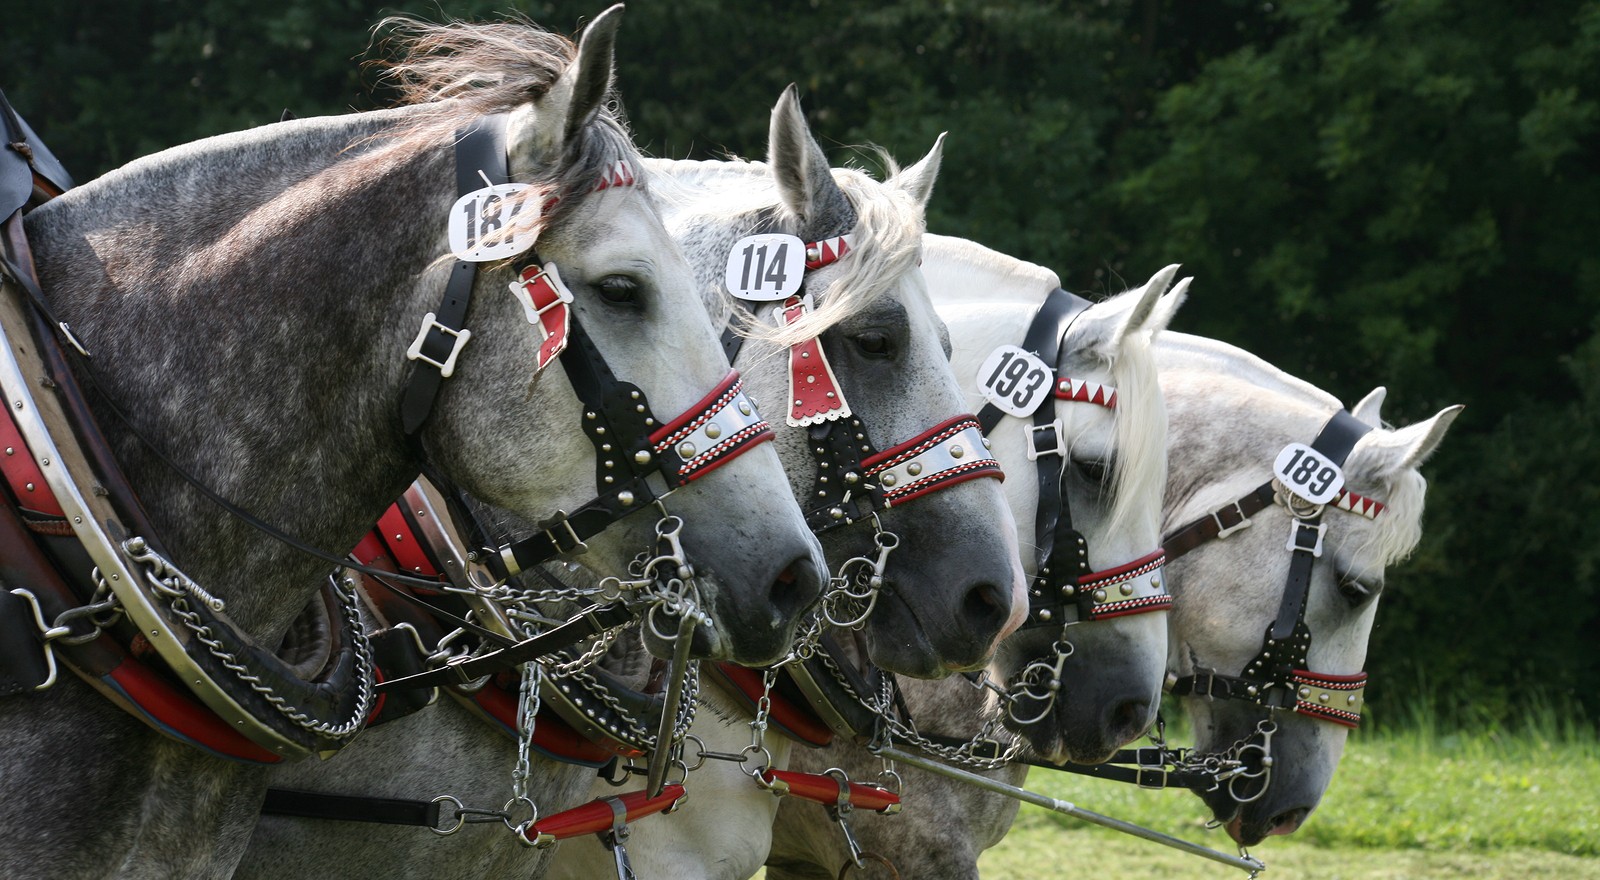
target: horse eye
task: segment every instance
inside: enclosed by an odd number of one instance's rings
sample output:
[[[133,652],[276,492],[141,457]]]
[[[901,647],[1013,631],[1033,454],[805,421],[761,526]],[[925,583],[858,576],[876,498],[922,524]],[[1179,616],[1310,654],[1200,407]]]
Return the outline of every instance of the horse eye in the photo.
[[[1342,576],[1338,578],[1337,587],[1340,593],[1352,607],[1358,607],[1373,596],[1373,591],[1357,578],[1348,576]]]
[[[635,280],[626,276],[612,275],[601,279],[596,286],[602,298],[609,302],[620,304],[632,303],[636,300],[639,290],[639,285]]]
[[[1106,483],[1110,465],[1105,461],[1096,459],[1094,460],[1074,460],[1073,464],[1082,478],[1093,484],[1102,485]]]
[[[885,334],[877,332],[866,332],[853,337],[853,341],[858,349],[864,356],[875,359],[887,359],[893,356],[893,347],[889,337]]]

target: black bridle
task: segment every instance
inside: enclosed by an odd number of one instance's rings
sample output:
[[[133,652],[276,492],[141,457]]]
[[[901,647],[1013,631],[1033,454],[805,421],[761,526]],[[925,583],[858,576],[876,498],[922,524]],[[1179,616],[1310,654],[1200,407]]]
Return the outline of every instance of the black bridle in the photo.
[[[1286,548],[1292,557],[1278,613],[1266,631],[1261,650],[1237,676],[1202,671],[1176,679],[1172,691],[1175,695],[1246,701],[1272,711],[1288,710],[1352,728],[1358,726],[1366,673],[1344,675],[1313,672],[1306,667],[1312,637],[1305,617],[1314,562],[1321,556],[1325,526],[1321,520],[1326,505],[1306,503],[1276,485],[1273,479],[1237,501],[1170,534],[1164,543],[1169,558],[1175,558],[1214,538],[1220,538],[1249,525],[1249,517],[1276,502],[1283,503],[1292,515],[1291,533]],[[1357,441],[1373,428],[1341,409],[1328,420],[1310,447],[1328,461],[1341,467]]]

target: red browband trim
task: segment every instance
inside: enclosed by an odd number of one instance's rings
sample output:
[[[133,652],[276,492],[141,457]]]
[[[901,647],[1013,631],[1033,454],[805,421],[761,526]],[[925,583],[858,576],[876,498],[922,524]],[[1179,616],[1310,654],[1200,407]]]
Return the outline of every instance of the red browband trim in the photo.
[[[964,450],[973,456],[972,460],[936,471],[907,483],[891,487],[881,487],[886,507],[902,504],[915,498],[974,479],[985,478],[1005,479],[1003,472],[982,441],[981,427],[974,416],[958,415],[905,442],[876,454],[863,461],[863,467],[869,480],[888,470],[906,462],[966,431],[974,435],[973,449]]]
[[[609,188],[634,186],[637,182],[637,177],[630,163],[625,160],[617,160],[596,183],[592,191],[598,192]]]
[[[1062,400],[1091,403],[1112,409],[1116,408],[1117,390],[1111,386],[1068,377],[1064,377],[1057,380],[1054,396]]]
[[[848,234],[805,244],[805,268],[809,271],[814,271],[836,262],[851,251],[851,240]]]
[[[547,846],[557,841],[579,836],[603,832],[612,828],[615,816],[610,802],[616,801],[623,807],[624,821],[630,823],[640,818],[671,810],[686,793],[682,784],[667,784],[655,798],[649,798],[644,791],[631,792],[614,798],[597,799],[581,806],[547,816],[521,832],[526,839],[537,846]]]
[[[731,416],[737,430],[710,439],[706,448],[696,450],[678,469],[677,478],[686,484],[728,463],[753,446],[775,439],[770,424],[760,417],[743,393],[743,385],[737,370],[731,370],[718,386],[691,409],[652,433],[649,439],[658,456],[665,454],[681,441],[692,436],[709,422],[734,407],[738,415]]]
[[[1346,490],[1341,490],[1330,503],[1336,508],[1354,513],[1373,520],[1386,509],[1385,504]]]
[[[1329,691],[1353,693],[1363,691],[1368,681],[1368,674],[1364,672],[1348,675],[1325,674],[1296,669],[1293,673],[1293,682],[1297,687],[1301,685]],[[1328,705],[1317,701],[1302,699],[1297,696],[1295,711],[1351,728],[1359,727],[1360,713]]]
[[[851,412],[818,337],[813,337],[791,345],[789,355],[790,378],[787,423],[795,427],[803,427],[850,416]],[[791,324],[801,319],[809,310],[806,300],[800,297],[790,297],[782,306],[781,313],[784,324]]]
[[[661,426],[649,435],[649,442],[658,448],[677,443],[714,416],[716,412],[730,403],[743,390],[738,370],[730,370],[711,392],[672,421]]]
[[[1166,558],[1164,551],[1159,550],[1118,567],[1088,574],[1078,578],[1078,592],[1104,589],[1149,574],[1165,566]],[[1173,604],[1173,597],[1164,591],[1156,595],[1139,596],[1097,604],[1088,615],[1088,620],[1097,621],[1158,611],[1169,611]]]

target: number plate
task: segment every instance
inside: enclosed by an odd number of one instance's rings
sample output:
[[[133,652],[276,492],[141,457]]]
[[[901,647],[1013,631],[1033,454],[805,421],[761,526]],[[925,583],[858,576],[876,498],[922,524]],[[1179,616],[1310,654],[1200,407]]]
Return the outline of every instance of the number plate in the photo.
[[[537,238],[539,207],[529,184],[509,183],[479,189],[458,199],[451,210],[448,227],[449,245],[454,256],[467,262],[487,262],[511,257],[530,249]]]
[[[748,236],[735,243],[730,253],[725,273],[725,283],[729,292],[735,297],[749,301],[764,302],[783,300],[798,292],[804,280],[804,242],[797,236],[771,233]]]
[[[1013,416],[1024,417],[1031,415],[1053,391],[1053,369],[1037,357],[1017,346],[1005,345],[994,350],[983,363],[977,374],[977,385],[985,397],[998,408]]]
[[[1336,496],[1344,484],[1344,477],[1340,468],[1307,445],[1299,443],[1292,443],[1285,447],[1276,458],[1273,469],[1275,475],[1287,490],[1307,501],[1316,504],[1326,504]]]

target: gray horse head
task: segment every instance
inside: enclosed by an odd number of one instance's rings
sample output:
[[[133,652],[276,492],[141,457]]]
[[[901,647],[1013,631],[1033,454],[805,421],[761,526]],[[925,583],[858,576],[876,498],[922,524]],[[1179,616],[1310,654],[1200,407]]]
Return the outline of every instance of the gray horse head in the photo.
[[[1149,344],[1187,294],[1188,278],[1173,285],[1177,266],[1169,266],[1140,287],[1089,307],[1072,321],[1054,366],[1056,376],[1115,391],[1115,406],[1059,399],[1056,405],[1067,462],[1058,477],[1072,527],[1085,537],[1088,569],[1111,572],[1151,555],[1160,545],[1161,490],[1165,476],[1166,418]],[[1033,664],[1046,664],[1036,696],[1023,696],[1014,690],[1007,724],[1027,737],[1036,752],[1053,761],[1098,762],[1145,731],[1154,720],[1165,672],[1166,630],[1164,615],[1158,611],[1050,626],[1034,620],[1003,644],[995,669],[1013,683]],[[1060,283],[1055,273],[959,239],[929,235],[924,269],[940,312],[949,325],[955,347],[953,360],[959,379],[975,389],[981,366],[998,346],[1020,344],[1042,299]],[[1040,478],[1028,451],[1029,419],[1005,418],[990,434],[993,450],[1007,470],[1007,496],[1016,519],[1030,578],[1035,572],[1035,527]],[[981,406],[983,399],[974,389],[972,403]],[[1057,643],[1068,656],[1058,660]],[[1045,692],[1051,678],[1059,688]]]
[[[850,233],[854,242],[848,255],[807,275],[805,285],[817,308],[798,324],[777,328],[774,307],[757,307],[752,318],[732,319],[751,337],[736,361],[761,401],[788,401],[790,344],[817,337],[860,428],[861,442],[876,450],[890,449],[966,411],[966,404],[947,362],[947,334],[933,311],[919,267],[923,209],[939,167],[941,147],[883,184],[849,169],[832,169],[810,133],[791,88],[774,108],[767,163],[652,163],[652,171],[675,181],[675,191],[659,186],[673,206],[668,222],[700,273],[714,319],[729,319],[734,309],[724,290],[723,271],[733,244],[754,230],[789,233],[809,242]],[[881,593],[863,628],[870,657],[885,669],[928,678],[982,665],[1018,619],[1022,605],[1013,529],[998,481],[980,478],[934,492],[877,514],[883,529],[900,539],[888,558]],[[795,426],[779,432],[778,443],[796,496],[811,508],[819,485],[812,430]],[[822,543],[832,563],[875,554],[871,520],[825,532]]]
[[[1340,405],[1335,398],[1229,345],[1171,333],[1156,346],[1172,432],[1166,526],[1172,530],[1229,505],[1269,479],[1275,456],[1289,443],[1309,443]],[[1323,551],[1312,563],[1304,617],[1311,638],[1306,667],[1319,676],[1355,676],[1361,673],[1387,567],[1407,557],[1420,539],[1426,482],[1417,469],[1434,452],[1461,407],[1451,407],[1422,422],[1394,430],[1382,425],[1377,414],[1382,389],[1351,410],[1374,429],[1355,444],[1343,467],[1350,506],[1329,504],[1323,515]],[[1249,527],[1199,546],[1169,565],[1176,601],[1171,616],[1172,665],[1177,674],[1212,673],[1237,676],[1263,649],[1264,634],[1278,614],[1288,581],[1290,513],[1280,501],[1251,516]],[[1201,795],[1234,839],[1248,846],[1270,835],[1292,833],[1317,806],[1337,766],[1350,726],[1288,709],[1269,710],[1246,701],[1186,697],[1199,753],[1245,758],[1265,744],[1272,761],[1266,771]],[[1314,702],[1324,696],[1310,687],[1298,696]],[[1354,696],[1334,709],[1359,708],[1359,696]],[[1267,742],[1262,723],[1274,724]]]

